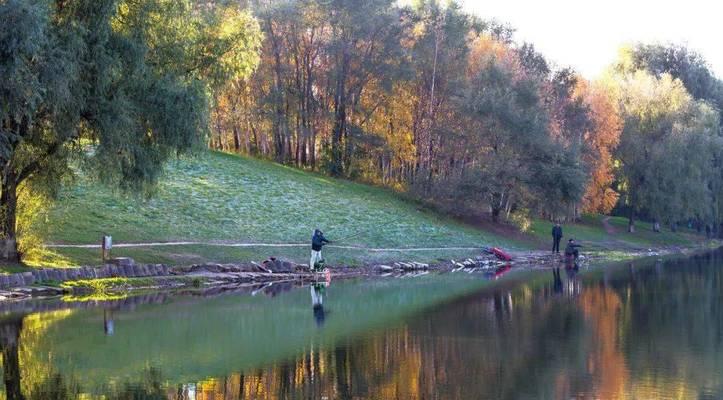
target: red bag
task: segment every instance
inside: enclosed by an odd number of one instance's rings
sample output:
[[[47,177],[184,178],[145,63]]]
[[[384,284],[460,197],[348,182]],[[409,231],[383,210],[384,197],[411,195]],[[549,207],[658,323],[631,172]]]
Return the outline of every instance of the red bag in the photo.
[[[506,261],[511,261],[512,259],[511,255],[498,248],[495,247],[491,249],[493,253],[499,260]]]

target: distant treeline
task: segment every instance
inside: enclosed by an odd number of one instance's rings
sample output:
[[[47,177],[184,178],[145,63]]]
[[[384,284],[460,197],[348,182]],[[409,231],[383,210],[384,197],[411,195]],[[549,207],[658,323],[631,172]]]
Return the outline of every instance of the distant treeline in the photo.
[[[400,189],[450,211],[519,219],[531,214],[555,218],[573,218],[584,212],[609,212],[615,208],[637,215],[673,226],[676,222],[693,219],[716,225],[721,221],[723,187],[720,112],[723,101],[723,86],[699,55],[681,46],[639,45],[621,49],[619,57],[598,81],[587,81],[570,68],[556,68],[530,44],[513,42],[513,29],[466,13],[455,3],[442,6],[439,1],[418,1],[405,8],[390,0],[354,1],[291,0],[250,4],[264,34],[259,66],[251,76],[233,81],[215,93],[210,144],[213,148],[270,158],[279,162]]]

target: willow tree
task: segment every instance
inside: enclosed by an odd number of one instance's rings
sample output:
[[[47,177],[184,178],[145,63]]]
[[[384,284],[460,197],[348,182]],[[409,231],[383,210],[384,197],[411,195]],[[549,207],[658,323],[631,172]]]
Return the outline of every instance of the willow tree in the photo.
[[[117,185],[124,189],[138,190],[156,182],[162,163],[172,155],[190,151],[203,141],[207,126],[206,83],[199,79],[198,71],[216,71],[218,57],[212,56],[235,51],[234,44],[218,40],[211,35],[193,35],[185,29],[158,31],[159,27],[167,27],[164,14],[156,12],[183,3],[164,0],[127,1],[115,0],[2,0],[0,4],[0,170],[1,196],[0,235],[2,239],[2,259],[19,262],[17,239],[17,213],[19,188],[26,187],[51,193],[57,189],[61,178],[69,173],[71,160],[77,159],[105,183]],[[161,41],[180,44],[175,47],[158,46]]]
[[[624,126],[615,156],[620,162],[619,179],[629,210],[629,230],[634,231],[634,214],[643,211],[659,222],[672,222],[687,218],[698,218],[709,215],[710,195],[708,179],[713,172],[713,140],[718,133],[717,112],[704,102],[693,100],[681,81],[665,73],[658,78],[644,71],[638,71],[632,74],[625,74],[616,78],[614,88],[624,122]]]
[[[636,70],[644,70],[657,77],[667,74],[680,80],[693,98],[700,101],[704,101],[718,112],[719,121],[723,123],[723,82],[711,70],[709,65],[701,55],[682,45],[639,44],[632,47],[624,49],[616,67],[619,72],[630,73]],[[708,185],[710,192],[710,204],[706,212],[699,213],[695,218],[709,218],[713,226],[720,229],[719,233],[723,236],[723,207],[720,202],[723,197],[723,157],[721,157],[721,141],[723,132],[718,131],[710,141],[706,150],[713,152],[712,160],[713,164],[712,171],[707,175]]]
[[[688,92],[697,100],[705,100],[715,105],[720,111],[723,107],[723,82],[717,78],[704,58],[699,54],[682,45],[640,44],[622,49],[620,59],[615,66],[618,71],[629,73],[639,70],[644,70],[659,78],[664,74],[668,74],[682,82]]]
[[[537,81],[515,71],[508,66],[513,62],[492,55],[479,63],[471,75],[468,87],[460,102],[468,119],[470,129],[466,133],[465,143],[475,149],[474,160],[462,176],[461,192],[471,194],[485,194],[493,220],[497,221],[501,212],[530,193],[535,185],[532,176],[535,171],[543,171],[542,161],[552,152],[552,144],[548,139],[548,115],[544,109]]]

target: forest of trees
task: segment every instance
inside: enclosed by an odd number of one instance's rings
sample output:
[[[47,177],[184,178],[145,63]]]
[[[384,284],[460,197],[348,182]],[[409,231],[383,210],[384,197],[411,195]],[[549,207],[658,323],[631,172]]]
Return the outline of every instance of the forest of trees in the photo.
[[[723,140],[721,133],[723,85],[699,54],[684,47],[640,44],[623,49],[599,80],[588,81],[571,69],[552,64],[530,44],[515,42],[513,28],[466,13],[454,1],[418,0],[407,6],[387,0],[0,0],[0,256],[17,260],[18,217],[33,198],[52,196],[76,166],[86,166],[99,180],[136,192],[155,182],[163,162],[170,157],[202,147],[266,158],[297,167],[392,188],[452,214],[520,222],[534,215],[552,219],[578,218],[582,213],[623,213],[629,216],[631,228],[638,217],[674,229],[681,221],[695,221],[719,231],[723,217]]]
[[[673,228],[683,220],[708,225],[717,232],[723,210],[723,140],[720,127],[723,85],[697,53],[677,45],[635,45],[622,49],[605,74],[596,81],[588,81],[570,68],[555,66],[529,44],[515,42],[513,28],[465,13],[458,4],[421,0],[403,8],[394,0],[343,1],[285,0],[249,4],[263,31],[259,65],[252,75],[231,81],[215,93],[209,141],[211,148],[272,159],[282,163],[401,190],[449,212],[502,219],[524,218],[533,215],[556,219],[576,218],[582,213],[625,213],[632,228],[637,217]]]

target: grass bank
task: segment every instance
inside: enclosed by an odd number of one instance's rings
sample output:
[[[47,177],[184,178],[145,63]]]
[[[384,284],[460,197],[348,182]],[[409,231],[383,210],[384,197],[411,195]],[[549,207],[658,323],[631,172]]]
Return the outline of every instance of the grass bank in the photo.
[[[307,243],[314,228],[320,227],[332,241],[342,239],[340,245],[361,247],[362,249],[329,248],[325,256],[337,263],[350,264],[404,258],[432,261],[438,258],[460,256],[460,251],[366,251],[362,248],[419,248],[500,246],[524,250],[526,244],[465,225],[426,209],[419,204],[405,200],[392,191],[309,173],[263,161],[215,152],[209,152],[197,158],[176,160],[170,163],[152,198],[144,199],[112,191],[81,176],[72,186],[64,189],[38,232],[44,243],[95,244],[103,234],[112,234],[114,243],[186,241],[262,243],[270,244]],[[204,245],[186,246],[117,248],[112,255],[133,257],[140,262],[160,262],[182,264],[204,261],[226,262],[244,260],[261,260],[273,254],[300,261],[308,259],[307,247],[289,248],[247,247],[239,248]],[[28,258],[29,265],[77,265],[98,263],[100,255],[97,249],[62,249],[48,248]]]
[[[586,244],[592,249],[598,251],[617,251],[640,250],[673,246],[685,247],[698,245],[706,239],[693,230],[682,227],[677,233],[664,229],[660,232],[654,232],[652,224],[641,222],[636,223],[636,233],[627,233],[628,220],[622,217],[608,217],[600,215],[585,215],[579,222],[572,224],[563,224],[563,231],[564,235],[563,242],[571,237]],[[552,226],[550,222],[537,219],[533,221],[529,233],[542,243],[551,243],[551,230]]]
[[[202,262],[233,262],[264,259],[269,256],[280,256],[304,263],[308,258],[308,243],[313,229],[320,228],[341,247],[328,247],[324,256],[333,263],[350,265],[395,260],[414,260],[426,262],[475,255],[475,250],[413,250],[423,248],[478,248],[484,246],[498,246],[514,250],[549,249],[551,223],[535,219],[526,235],[509,234],[509,230],[483,225],[474,227],[436,213],[389,190],[331,178],[260,160],[215,152],[208,152],[198,157],[170,161],[153,197],[147,199],[117,192],[81,176],[71,186],[64,188],[43,222],[39,224],[37,234],[44,243],[61,244],[98,244],[103,234],[113,235],[114,244],[185,241],[199,242],[204,244],[115,248],[112,255],[131,257],[142,263],[188,264]],[[575,237],[587,245],[586,250],[615,254],[662,246],[692,246],[702,240],[690,231],[654,233],[646,224],[638,224],[636,234],[627,234],[625,219],[587,216],[580,223],[564,225],[566,238]],[[26,261],[29,266],[70,266],[99,264],[100,256],[98,248],[48,248],[31,253]],[[219,243],[249,243],[255,245],[244,247],[218,246]],[[302,243],[300,247],[267,247],[263,245]],[[24,269],[18,266],[8,266],[5,271]]]

